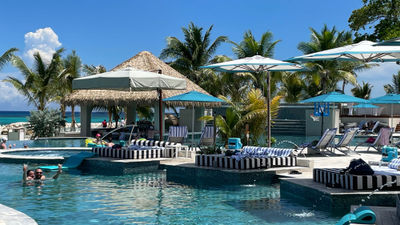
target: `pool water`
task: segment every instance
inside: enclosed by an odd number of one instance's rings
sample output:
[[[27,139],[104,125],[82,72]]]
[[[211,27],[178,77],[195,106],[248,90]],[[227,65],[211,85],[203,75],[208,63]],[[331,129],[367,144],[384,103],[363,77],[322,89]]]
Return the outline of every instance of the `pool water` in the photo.
[[[2,154],[16,155],[31,156],[35,156],[56,157],[70,157],[70,156],[78,154],[80,151],[72,150],[37,150],[33,151],[25,151],[11,152],[4,153]]]
[[[269,185],[228,185],[211,187],[207,186],[199,187],[167,182],[165,172],[161,171],[140,174],[119,176],[108,176],[84,174],[76,169],[61,174],[58,180],[48,180],[42,185],[23,186],[20,181],[22,169],[22,165],[0,164],[0,203],[16,209],[25,213],[42,225],[51,224],[160,224],[288,224],[313,225],[334,224],[339,218],[292,201],[280,198],[279,184]],[[51,177],[52,173],[45,173],[46,177]]]
[[[43,140],[45,139],[35,140],[15,141],[9,140],[11,141],[7,141],[7,144],[15,145],[15,148],[23,148],[25,143],[28,147],[32,148],[43,147],[67,147],[65,146],[72,147],[85,147],[85,138],[65,138],[61,139],[49,139]]]

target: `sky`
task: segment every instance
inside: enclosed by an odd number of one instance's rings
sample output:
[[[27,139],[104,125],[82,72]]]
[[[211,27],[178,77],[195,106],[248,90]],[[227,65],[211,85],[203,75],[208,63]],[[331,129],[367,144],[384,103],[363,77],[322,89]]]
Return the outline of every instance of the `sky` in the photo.
[[[32,62],[32,54],[38,50],[45,59],[50,58],[55,49],[62,47],[66,49],[65,55],[75,50],[84,64],[103,65],[109,70],[143,50],[148,50],[158,57],[162,49],[166,47],[166,37],[174,36],[182,40],[183,36],[180,28],[185,27],[191,22],[206,29],[213,25],[212,36],[213,40],[220,35],[224,35],[234,42],[240,42],[246,30],[251,30],[258,41],[262,33],[269,31],[273,33],[274,40],[282,40],[275,48],[274,58],[282,60],[303,54],[297,49],[298,42],[310,40],[310,26],[320,32],[325,23],[330,28],[334,26],[339,30],[350,30],[348,26],[348,19],[352,11],[363,6],[361,0],[345,0],[327,1],[313,0],[301,1],[291,0],[269,1],[262,0],[256,1],[243,1],[235,0],[227,1],[205,0],[199,1],[171,0],[127,1],[117,0],[113,1],[93,0],[77,1],[73,0],[65,1],[41,0],[40,2],[34,1],[23,1],[3,0],[0,9],[0,55],[13,46],[19,49],[18,55],[24,59],[28,64]],[[391,83],[392,75],[399,71],[400,67],[393,63],[385,63],[372,69],[358,73],[358,82],[370,82],[374,87],[372,91],[372,98],[384,95],[383,84]],[[0,82],[0,110],[29,110],[34,109],[9,83]],[[9,65],[0,71],[0,80],[5,79],[9,75],[22,78],[16,69]],[[231,44],[225,43],[220,46],[217,53],[233,57]],[[350,94],[350,86],[345,93]]]

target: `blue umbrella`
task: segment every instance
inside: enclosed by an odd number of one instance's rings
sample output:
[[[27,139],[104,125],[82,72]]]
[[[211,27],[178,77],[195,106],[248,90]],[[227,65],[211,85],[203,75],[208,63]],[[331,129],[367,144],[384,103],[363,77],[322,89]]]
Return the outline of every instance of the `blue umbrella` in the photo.
[[[393,104],[400,104],[400,94],[388,94],[386,95],[372,99],[370,101],[371,103],[380,104],[391,104],[391,110],[392,126],[393,124]]]
[[[369,103],[363,103],[353,106],[353,108],[378,108],[380,107]]]
[[[314,97],[302,101],[299,103],[313,103],[317,102],[330,103],[368,103],[368,100],[363,99],[351,96],[336,92],[331,92],[326,94],[325,94]]]
[[[314,97],[302,101],[299,103],[327,103],[326,107],[322,107],[318,106],[318,111],[322,111],[321,114],[322,118],[321,125],[321,136],[323,132],[323,123],[324,121],[323,116],[326,111],[329,107],[329,103],[366,103],[369,101],[367,100],[351,96],[336,92],[331,92],[326,94],[325,94]],[[317,107],[317,105],[314,106]]]
[[[360,109],[374,109],[379,108],[381,107],[368,103],[363,103],[353,106],[353,108]],[[364,113],[365,118],[367,113],[365,112],[364,112]]]
[[[220,106],[223,101],[224,103],[224,101],[218,98],[205,94],[195,91],[191,91],[186,93],[178,95],[163,99],[163,101],[169,103],[170,104],[184,106],[192,106],[192,147],[194,144],[194,106],[208,106],[213,107]],[[214,138],[214,144],[215,142],[215,137]],[[215,130],[215,125],[214,128]],[[214,134],[215,135],[215,131]]]

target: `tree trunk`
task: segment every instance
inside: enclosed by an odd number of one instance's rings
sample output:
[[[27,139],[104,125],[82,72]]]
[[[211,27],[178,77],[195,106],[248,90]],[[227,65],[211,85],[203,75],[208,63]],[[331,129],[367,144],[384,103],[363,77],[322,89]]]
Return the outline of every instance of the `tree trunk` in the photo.
[[[109,121],[109,127],[112,127],[112,111],[110,110],[108,111]]]
[[[75,109],[74,107],[76,106],[72,105],[71,108],[71,131],[75,131],[75,122],[76,124],[75,119]]]

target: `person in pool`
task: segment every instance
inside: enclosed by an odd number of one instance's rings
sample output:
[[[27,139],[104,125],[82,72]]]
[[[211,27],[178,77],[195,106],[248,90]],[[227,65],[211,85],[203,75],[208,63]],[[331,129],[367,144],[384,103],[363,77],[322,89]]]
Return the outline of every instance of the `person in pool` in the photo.
[[[42,181],[46,179],[45,175],[43,175],[43,173],[42,169],[38,168],[33,172],[33,176],[28,170],[27,171],[28,167],[25,163],[23,166],[23,182],[30,181],[28,180],[38,181]],[[62,172],[62,165],[60,164],[58,164],[58,170],[56,174],[51,178],[56,179],[57,179]]]
[[[0,149],[7,149],[7,144],[6,146],[7,138],[6,137],[2,137],[1,140]]]

